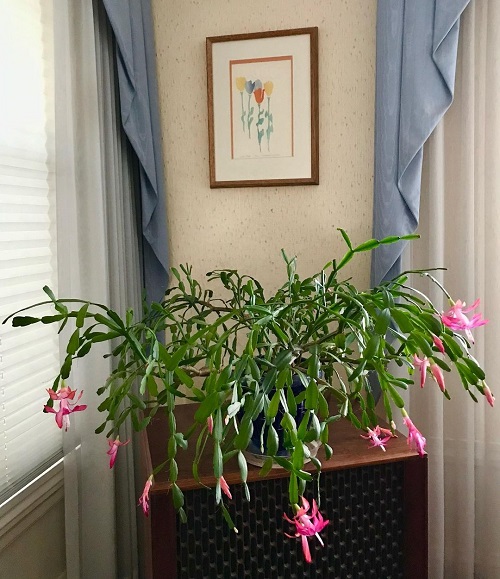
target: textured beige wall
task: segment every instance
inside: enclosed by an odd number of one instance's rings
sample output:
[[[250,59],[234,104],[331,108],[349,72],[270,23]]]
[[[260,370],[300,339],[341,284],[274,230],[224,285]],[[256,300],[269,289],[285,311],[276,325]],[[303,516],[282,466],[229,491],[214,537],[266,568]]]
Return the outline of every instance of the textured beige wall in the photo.
[[[37,519],[21,534],[0,553],[0,579],[60,579],[66,576],[66,566],[64,508],[64,501],[62,497],[49,508],[41,517]],[[21,519],[20,524],[24,524]]]
[[[344,249],[336,227],[347,229],[353,241],[360,242],[370,238],[372,215],[375,44],[376,0],[280,0],[153,0],[158,75],[164,147],[171,264],[191,262],[197,275],[222,267],[239,268],[275,288],[284,281],[284,269],[280,255],[280,248],[298,256],[298,269],[302,275],[311,275]],[[320,186],[209,189],[205,38],[211,36],[311,26],[319,27],[320,172]],[[360,284],[368,285],[369,256],[363,256],[349,270]]]

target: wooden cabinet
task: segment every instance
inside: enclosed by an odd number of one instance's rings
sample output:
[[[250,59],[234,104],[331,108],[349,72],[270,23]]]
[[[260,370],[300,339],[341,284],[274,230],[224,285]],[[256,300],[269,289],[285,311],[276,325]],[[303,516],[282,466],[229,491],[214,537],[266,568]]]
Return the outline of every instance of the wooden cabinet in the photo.
[[[248,480],[252,502],[246,502],[241,486],[237,464],[230,462],[226,463],[224,474],[233,495],[229,508],[238,529],[238,535],[227,529],[220,511],[215,504],[214,493],[198,485],[192,476],[191,467],[194,448],[178,452],[179,485],[185,493],[188,524],[183,526],[177,519],[172,505],[167,475],[163,473],[157,476],[151,492],[150,537],[144,547],[149,564],[144,575],[155,579],[221,578],[284,579],[301,579],[310,577],[356,579],[361,577],[427,579],[427,460],[408,449],[404,436],[391,440],[385,453],[378,448],[369,448],[367,443],[347,421],[339,421],[331,429],[331,444],[335,453],[328,462],[320,455],[323,465],[323,472],[320,478],[321,510],[330,523],[322,533],[325,544],[323,549],[315,539],[310,541],[313,564],[304,563],[299,539],[289,539],[284,533],[293,531],[283,518],[283,511],[288,513],[286,472],[275,468],[263,479],[258,475],[259,469],[249,465]],[[165,460],[168,429],[165,417],[157,414],[148,428],[148,443],[153,466]],[[178,427],[182,432],[192,419],[193,406],[179,406],[177,412]],[[204,484],[211,487],[214,483],[209,464],[200,468]]]

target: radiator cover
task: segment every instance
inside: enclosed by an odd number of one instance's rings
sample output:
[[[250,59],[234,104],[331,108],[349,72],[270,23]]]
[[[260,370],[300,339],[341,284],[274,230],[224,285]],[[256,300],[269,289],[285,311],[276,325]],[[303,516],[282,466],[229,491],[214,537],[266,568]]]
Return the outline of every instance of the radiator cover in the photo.
[[[404,577],[404,466],[401,461],[383,464],[322,473],[320,481],[322,514],[331,521],[321,534],[325,544],[323,549],[315,537],[309,540],[313,562],[309,565],[304,561],[300,539],[289,539],[284,533],[293,533],[293,527],[283,519],[283,513],[291,514],[287,503],[288,478],[250,482],[251,502],[245,501],[242,485],[231,485],[232,499],[228,504],[239,534],[229,530],[220,511],[215,504],[213,491],[202,488],[185,492],[185,508],[188,519],[187,525],[177,521],[177,579],[241,579],[248,577],[252,579],[361,578],[395,579]]]

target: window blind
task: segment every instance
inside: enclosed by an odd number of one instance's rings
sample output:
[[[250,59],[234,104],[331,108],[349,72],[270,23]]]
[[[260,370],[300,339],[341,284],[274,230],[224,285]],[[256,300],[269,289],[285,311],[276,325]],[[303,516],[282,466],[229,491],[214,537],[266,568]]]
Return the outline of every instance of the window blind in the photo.
[[[55,200],[52,147],[54,134],[53,105],[52,29],[44,12],[43,0],[0,0],[0,200],[0,321],[14,311],[46,298],[41,289],[45,284],[57,291]],[[6,324],[0,326],[0,503],[26,483],[29,479],[62,455],[62,436],[51,415],[42,412],[47,396],[46,388],[50,387],[59,367],[58,338],[56,328],[43,326],[16,328]],[[35,315],[54,312],[48,307],[39,310]]]

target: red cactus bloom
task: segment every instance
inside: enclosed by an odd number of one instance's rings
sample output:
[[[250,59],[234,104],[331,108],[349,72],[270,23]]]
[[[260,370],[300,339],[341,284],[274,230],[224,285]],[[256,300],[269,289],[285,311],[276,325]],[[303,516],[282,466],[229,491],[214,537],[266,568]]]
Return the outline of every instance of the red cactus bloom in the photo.
[[[52,389],[46,389],[52,401],[59,401],[59,409],[57,410],[47,405],[44,406],[45,412],[55,414],[56,425],[61,429],[64,427],[66,431],[70,425],[69,415],[74,412],[82,411],[86,409],[87,405],[79,405],[75,404],[82,398],[83,390],[79,393],[78,397],[74,400],[77,390],[73,390],[69,387],[65,386],[56,391]]]
[[[388,429],[383,428],[378,425],[373,429],[367,428],[368,435],[359,435],[363,438],[370,440],[370,448],[379,447],[385,452],[386,451],[385,446],[390,439],[397,436]]]
[[[149,500],[150,502],[149,493],[151,488],[153,484],[153,474],[147,480],[145,484],[143,492],[139,500],[139,505],[142,507],[144,515],[147,517],[149,516]]]
[[[445,351],[444,346],[442,341],[439,337],[435,336],[433,336],[433,342],[436,348],[443,354],[445,354]]]
[[[491,407],[493,407],[494,406],[495,398],[492,393],[490,389],[485,382],[483,387],[484,391],[484,394],[487,400]]]
[[[323,541],[319,534],[330,521],[324,520],[318,509],[316,502],[313,499],[313,504],[310,516],[309,514],[310,506],[308,501],[302,496],[302,507],[298,507],[295,516],[291,520],[285,513],[283,516],[289,523],[295,525],[295,536],[286,534],[289,538],[297,537],[301,538],[303,552],[306,562],[311,563],[312,560],[308,542],[308,537],[315,536],[323,547]]]
[[[466,304],[460,300],[457,300],[452,306],[448,312],[442,314],[441,317],[443,324],[453,330],[463,330],[471,343],[475,343],[473,337],[471,330],[476,327],[484,325],[489,321],[486,319],[482,318],[482,314],[474,314],[470,320],[465,314],[474,310],[479,306],[480,301],[478,298],[472,305],[466,308]]]
[[[232,499],[232,497],[228,483],[226,481],[222,475],[219,480],[219,482],[222,492],[230,499]]]
[[[420,387],[423,388],[425,383],[427,370],[430,364],[430,362],[425,355],[421,360],[415,353],[413,357],[415,367],[419,368],[420,374]]]
[[[121,446],[127,445],[131,440],[124,441],[126,442],[121,442],[118,437],[114,440],[108,438],[109,449],[107,453],[110,457],[110,468],[113,467],[116,460],[118,449]]]
[[[446,388],[445,385],[444,376],[442,371],[440,367],[436,364],[431,364],[430,369],[433,377],[442,392],[445,392]]]
[[[412,448],[416,450],[420,456],[425,456],[425,450],[426,440],[421,433],[415,426],[411,420],[408,415],[403,417],[403,421],[406,426],[408,430],[407,444]]]

